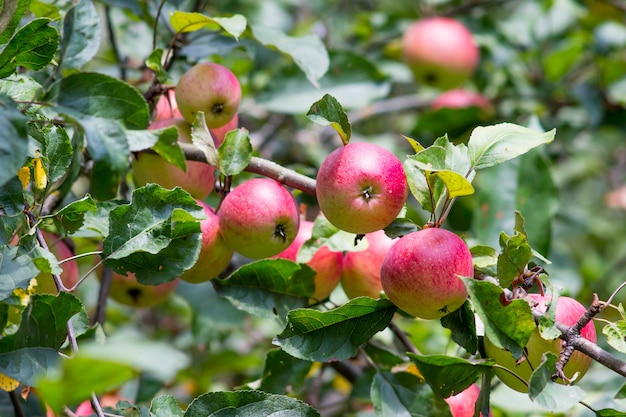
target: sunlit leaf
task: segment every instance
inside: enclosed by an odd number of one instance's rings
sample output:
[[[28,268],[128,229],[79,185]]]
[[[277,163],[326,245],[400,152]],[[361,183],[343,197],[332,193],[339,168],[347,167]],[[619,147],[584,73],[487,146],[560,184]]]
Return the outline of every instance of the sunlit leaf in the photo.
[[[206,28],[213,29],[220,27],[236,39],[238,39],[245,30],[247,26],[247,21],[245,17],[239,14],[236,14],[230,17],[211,17],[198,13],[191,12],[175,11],[170,14],[170,23],[176,32],[191,32]]]
[[[220,172],[224,175],[235,175],[241,173],[249,164],[251,160],[253,151],[249,136],[248,130],[243,128],[227,133],[223,142],[218,149],[219,163]]]
[[[51,20],[46,18],[38,18],[30,21],[16,32],[0,53],[0,78],[4,78],[14,73],[18,66],[22,66],[36,71],[45,67],[53,58],[59,43],[59,35],[57,31],[54,27],[50,26]]]
[[[584,398],[585,393],[581,388],[571,385],[564,385],[553,382],[550,378],[554,373],[556,363],[558,359],[557,355],[551,352],[545,352],[543,361],[532,374],[529,381],[529,395],[532,400],[546,409],[555,413],[567,411]]]
[[[606,324],[602,329],[602,333],[607,336],[607,343],[619,352],[626,353],[626,320],[620,320],[610,323]]]
[[[54,214],[54,219],[58,229],[63,231],[67,234],[73,234],[84,224],[84,217],[86,212],[95,212],[97,208],[95,202],[90,195],[86,195],[86,196],[69,204],[62,208]]]
[[[323,98],[313,104],[307,113],[307,117],[314,122],[323,126],[331,126],[340,136],[344,145],[348,144],[351,136],[351,126],[346,113],[339,102],[332,96],[326,93]]]
[[[18,254],[19,247],[15,246],[2,246],[0,249],[0,299],[5,299],[17,288],[27,289],[32,278],[36,277],[39,273],[39,271],[32,262],[32,258],[27,254]]]
[[[272,417],[276,416],[287,417],[319,417],[320,415],[315,409],[297,399],[282,395],[272,394],[254,390],[244,390],[232,392],[210,392],[197,397],[189,406],[185,412],[184,417],[217,417],[229,415],[247,417]]]

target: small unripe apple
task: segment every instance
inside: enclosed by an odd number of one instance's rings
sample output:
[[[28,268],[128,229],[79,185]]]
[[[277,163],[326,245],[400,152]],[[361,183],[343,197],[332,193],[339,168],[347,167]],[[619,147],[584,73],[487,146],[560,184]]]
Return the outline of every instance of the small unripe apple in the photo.
[[[164,302],[176,288],[179,280],[178,278],[169,282],[157,285],[148,285],[142,284],[137,281],[134,273],[129,272],[126,276],[113,271],[111,284],[109,290],[109,297],[119,303],[133,307],[152,307]]]
[[[310,297],[312,302],[319,302],[328,298],[339,282],[342,274],[342,269],[343,253],[332,251],[325,245],[320,247],[306,264],[314,270],[316,274],[314,278],[315,286],[314,294]],[[277,258],[287,259],[296,262],[298,253],[303,244],[312,237],[312,231],[314,224],[312,221],[302,220],[299,227],[296,237],[289,247],[277,255]]]
[[[419,20],[408,27],[403,36],[402,45],[404,60],[412,71],[417,82],[443,89],[449,89],[459,86],[472,75],[478,64],[480,52],[472,37],[472,33],[461,23],[454,19],[443,17],[432,17]]]
[[[442,93],[431,102],[431,109],[436,110],[443,108],[458,109],[462,109],[470,107],[478,107],[482,112],[484,116],[489,116],[493,115],[494,111],[493,107],[490,101],[480,93],[463,89],[453,89]]]
[[[381,268],[381,283],[387,297],[398,307],[411,315],[424,319],[438,319],[456,310],[463,305],[468,296],[466,288],[460,277],[474,277],[474,271],[471,253],[463,240],[453,232],[445,229],[431,227],[410,233],[398,239],[388,251]]]
[[[475,404],[480,394],[480,389],[477,384],[472,384],[462,392],[444,399],[449,405],[452,417],[474,417]],[[493,415],[490,410],[489,416]],[[483,416],[482,411],[479,416]]]
[[[380,279],[380,272],[383,261],[388,251],[395,242],[395,240],[388,237],[382,229],[375,232],[366,234],[364,238],[368,244],[367,248],[361,251],[354,251],[346,252],[344,257],[343,270],[341,282],[344,291],[349,298],[355,298],[361,296],[367,296],[373,298],[380,298],[380,293],[383,289]]]
[[[203,200],[209,195],[214,188],[214,173],[216,168],[206,163],[195,161],[186,161],[186,172],[166,161],[159,155],[144,152],[140,152],[133,159],[132,167],[137,187],[151,183],[155,183],[169,189],[179,186],[187,191],[196,199]],[[178,141],[184,143],[191,143],[191,126],[183,119],[166,119],[152,123],[148,129],[156,129],[175,126],[179,131]]]
[[[402,209],[408,194],[408,186],[402,163],[394,154],[378,145],[364,142],[352,142],[331,152],[321,164],[317,177],[316,194],[320,208],[330,223],[345,231],[358,234],[366,234],[382,229],[390,224],[398,215]]]
[[[175,94],[178,107],[182,115],[189,123],[193,123],[199,110],[204,113],[208,128],[217,128],[225,125],[237,114],[242,94],[241,86],[236,76],[227,68],[217,63],[204,62],[195,65],[185,72],[179,80],[175,89]]]
[[[200,221],[202,237],[200,253],[197,260],[193,267],[183,273],[179,278],[183,280],[192,283],[199,283],[208,281],[214,278],[224,270],[228,266],[233,254],[233,250],[226,244],[219,231],[219,221],[218,217],[210,206],[200,201],[196,202],[203,207],[206,218]]]
[[[255,259],[270,257],[275,255],[286,249],[295,239],[299,225],[299,211],[293,195],[282,185],[276,181],[268,178],[253,178],[242,183],[229,192],[223,200],[218,212],[219,224],[220,231],[226,243],[235,251],[244,256]]]
[[[161,95],[158,99],[155,107],[154,116],[154,121],[164,120],[176,118],[183,118],[183,117],[179,110],[175,97],[175,93],[174,89],[169,89],[166,94]]]
[[[44,239],[48,245],[49,250],[54,254],[60,262],[75,255],[68,245],[57,235],[46,231],[42,231]],[[79,278],[79,269],[76,260],[71,260],[61,264],[62,272],[59,276],[65,287],[69,289],[78,283]],[[41,273],[36,277],[37,285],[34,290],[37,293],[44,293],[57,294],[58,291],[51,274],[47,273]]]
[[[540,366],[543,352],[552,352],[559,356],[562,349],[562,340],[558,338],[553,340],[547,340],[541,337],[538,328],[531,335],[526,346],[527,353],[526,359],[517,364],[511,353],[496,346],[485,336],[484,341],[485,353],[499,365],[513,372],[528,382],[533,370]],[[561,295],[557,300],[555,321],[568,326],[574,325],[585,313],[587,309],[575,299]],[[581,352],[575,350],[564,368],[565,377],[572,379],[578,371],[578,381],[585,374],[591,365],[592,359]],[[520,392],[528,392],[528,387],[511,373],[503,369],[494,368],[496,376],[509,387]],[[542,313],[548,309],[546,305],[552,297],[535,294],[528,294],[527,299],[532,305],[536,304],[535,308]],[[596,333],[594,324],[591,320],[581,331],[581,336],[592,342],[596,343]],[[563,383],[560,378],[556,382]]]

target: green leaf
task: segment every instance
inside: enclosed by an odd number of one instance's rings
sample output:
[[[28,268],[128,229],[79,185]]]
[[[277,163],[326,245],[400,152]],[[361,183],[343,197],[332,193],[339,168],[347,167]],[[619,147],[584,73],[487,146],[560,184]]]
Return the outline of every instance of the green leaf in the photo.
[[[304,386],[306,376],[310,370],[313,364],[312,362],[296,358],[288,354],[281,349],[275,349],[267,352],[259,388],[263,391],[279,394],[285,393],[290,394],[299,393]]]
[[[160,395],[152,400],[150,408],[151,417],[183,417],[184,413],[177,401],[175,397],[171,395]]]
[[[517,157],[540,145],[549,143],[553,141],[556,133],[555,129],[545,133],[536,131],[536,130],[510,123],[502,123],[485,127],[481,126],[477,127],[473,130],[468,143],[468,152],[471,162],[472,168],[476,170],[493,166]]]
[[[405,362],[405,358],[386,346],[380,345],[373,341],[371,341],[364,346],[364,350],[367,355],[376,365],[378,370],[384,370],[391,371],[394,367],[402,365]]]
[[[346,113],[340,103],[334,97],[329,94],[325,94],[319,101],[313,103],[306,115],[311,121],[323,126],[331,126],[340,136],[344,145],[348,145],[351,135],[351,126]]]
[[[164,52],[162,48],[156,48],[148,57],[146,60],[146,66],[155,73],[157,79],[159,83],[164,85],[173,83],[173,81],[163,66],[163,56]]]
[[[23,312],[19,328],[14,334],[8,335],[0,339],[0,354],[20,349],[34,347],[43,347],[55,349],[59,349],[67,337],[68,328],[67,324],[71,317],[78,313],[82,308],[82,303],[70,293],[63,292],[56,296],[49,294],[35,294],[31,295],[29,304]]]
[[[466,301],[460,308],[441,318],[441,323],[444,328],[450,329],[452,333],[451,335],[453,340],[470,354],[476,354],[478,347],[478,338],[476,332],[475,316],[472,310],[470,301]]]
[[[531,334],[536,327],[528,302],[520,299],[514,300],[505,306],[501,303],[502,288],[490,282],[461,277],[466,286],[476,313],[483,323],[486,337],[500,348],[509,350],[515,358],[519,358],[523,353],[522,349],[526,344]]]
[[[322,41],[318,36],[310,35],[299,37],[290,37],[278,29],[269,27],[256,26],[252,28],[253,35],[259,42],[267,47],[277,50],[291,57],[299,68],[303,71],[307,78],[313,85],[318,86],[318,81],[328,70],[330,61],[327,50]]]
[[[625,382],[616,393],[614,396],[615,399],[625,399],[626,397],[626,384]]]
[[[61,42],[60,59],[62,69],[76,69],[80,68],[89,62],[95,56],[99,49],[101,38],[100,17],[92,1],[90,0],[81,0],[72,7],[65,16],[63,26],[63,38]]]
[[[333,360],[343,360],[353,357],[360,346],[388,325],[397,309],[390,301],[383,299],[375,300],[368,297],[358,297],[335,309],[323,312],[311,309],[298,309],[290,311],[287,317],[287,325],[281,334],[276,337],[275,342],[287,352],[295,357],[307,360],[323,362]]]
[[[19,24],[24,14],[29,8],[31,0],[18,0],[16,1],[11,1],[3,2],[2,8],[0,10],[0,45],[6,44],[12,36],[15,30]]]
[[[391,372],[378,372],[375,376],[371,388],[371,398],[375,409],[376,415],[383,416],[402,416],[419,417],[423,416],[444,417],[451,417],[450,408],[444,400],[435,396],[429,386],[421,382],[420,378],[415,375],[405,372],[389,373]]]
[[[96,212],[97,210],[96,204],[90,195],[87,195],[79,200],[74,201],[62,208],[53,215],[55,223],[58,229],[64,233],[62,234],[72,234],[74,233],[83,226],[86,212]]]
[[[219,164],[219,169],[222,174],[227,176],[232,175],[236,175],[243,171],[249,164],[251,160],[253,151],[249,136],[248,129],[241,128],[235,131],[231,131],[226,134],[224,141],[220,146],[218,150]]]
[[[532,250],[525,234],[517,232],[511,237],[502,231],[500,239],[501,252],[498,257],[497,266],[497,275],[501,286],[506,287],[510,286],[513,280],[518,276],[524,272],[533,255]]]
[[[52,371],[58,363],[60,356],[57,349],[46,347],[27,347],[0,354],[0,373],[16,380],[26,386],[32,386],[36,385],[38,377]]]
[[[475,382],[485,371],[493,366],[494,361],[474,360],[442,355],[420,355],[408,353],[409,357],[416,366],[437,397],[445,398],[458,394],[466,389]]]
[[[624,417],[624,411],[620,411],[613,409],[603,409],[597,410],[596,408],[595,412],[597,417]]]
[[[497,276],[497,272],[496,268],[498,256],[496,249],[489,246],[483,245],[477,245],[470,248],[470,250],[475,270],[488,276]]]
[[[184,417],[217,417],[226,416],[249,417],[272,417],[276,416],[287,417],[320,417],[319,413],[308,405],[296,399],[282,395],[272,394],[254,390],[244,390],[232,392],[210,392],[197,397],[189,406],[185,412]]]
[[[284,259],[263,259],[243,265],[231,274],[226,280],[214,280],[216,291],[221,295],[227,298],[238,308],[264,318],[277,318],[282,322],[291,309],[307,306],[309,297],[314,294],[314,271],[305,265],[300,265]]]
[[[177,33],[184,32],[191,32],[206,28],[214,30],[219,27],[223,29],[237,40],[245,30],[247,26],[247,21],[245,17],[239,14],[236,14],[230,17],[211,17],[198,13],[175,11],[170,14],[170,23],[172,27]]]
[[[144,284],[155,285],[171,281],[195,264],[199,253],[201,242],[200,224],[198,220],[204,217],[202,209],[187,192],[178,187],[168,190],[154,184],[150,184],[134,190],[131,203],[119,206],[111,210],[109,217],[109,232],[103,243],[103,253],[106,265],[118,273],[124,274],[128,271],[135,273],[138,281]]]
[[[551,377],[554,373],[556,363],[558,359],[557,355],[551,352],[545,352],[542,362],[532,374],[529,381],[529,395],[532,400],[544,408],[552,412],[557,413],[566,411],[574,406],[585,397],[585,392],[579,387],[570,385],[568,386],[556,383],[551,380]]]
[[[171,126],[160,129],[136,130],[126,132],[130,146],[130,152],[138,152],[143,150],[152,149],[167,162],[174,165],[184,171],[186,171],[186,162],[184,153],[180,147],[178,142],[179,132],[175,126]]]
[[[17,288],[27,289],[32,278],[36,277],[39,273],[39,271],[32,262],[32,258],[27,254],[18,254],[19,247],[13,246],[2,246],[0,249],[0,300],[6,299]]]
[[[0,165],[2,168],[0,171],[0,187],[15,177],[18,171],[24,164],[28,155],[28,141],[25,126],[28,120],[17,108],[14,102],[4,97],[0,96]]]
[[[203,152],[208,163],[216,167],[219,167],[219,161],[218,152],[216,148],[215,142],[206,123],[204,112],[198,111],[191,129],[191,136],[193,144]],[[251,156],[251,144],[248,154]]]
[[[59,35],[56,29],[50,26],[51,20],[46,18],[40,18],[32,20],[18,30],[0,53],[0,78],[4,78],[14,73],[18,66],[22,66],[35,71],[42,69],[52,60],[59,44]]]
[[[607,343],[619,352],[626,353],[626,320],[619,320],[614,322],[609,323],[602,328],[602,333],[607,336]]]

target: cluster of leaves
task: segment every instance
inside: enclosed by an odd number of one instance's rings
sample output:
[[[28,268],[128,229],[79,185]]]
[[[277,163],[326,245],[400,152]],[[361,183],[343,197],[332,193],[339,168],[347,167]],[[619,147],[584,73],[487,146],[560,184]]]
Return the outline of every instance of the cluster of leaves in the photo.
[[[328,301],[314,307],[307,304],[313,290],[312,271],[304,265],[282,260],[263,260],[245,264],[205,289],[183,288],[167,308],[185,330],[177,329],[163,337],[111,312],[112,332],[90,322],[89,289],[99,285],[89,274],[77,294],[22,296],[38,273],[59,274],[59,260],[35,243],[36,228],[45,227],[93,246],[102,242],[101,255],[109,269],[136,272],[139,280],[152,285],[170,281],[192,265],[198,257],[200,208],[186,192],[150,185],[125,191],[131,153],[150,148],[184,168],[184,156],[172,128],[149,132],[150,104],[139,91],[149,87],[90,70],[102,40],[98,8],[89,0],[46,8],[43,3],[21,0],[0,9],[0,206],[0,325],[4,330],[0,345],[0,374],[36,389],[55,412],[134,380],[138,386],[133,403],[120,404],[117,411],[141,415],[207,416],[232,408],[256,415],[319,415],[315,408],[299,400],[317,384],[335,388],[339,378],[350,379],[352,400],[372,403],[377,414],[446,415],[449,411],[442,398],[461,391],[482,377],[486,412],[493,361],[479,358],[480,341],[474,322],[477,314],[491,340],[519,356],[535,325],[527,303],[517,299],[505,308],[499,301],[503,288],[486,280],[465,280],[472,301],[440,322],[460,349],[453,354],[422,355],[388,342],[386,328],[394,328],[396,307],[387,300],[362,297],[336,305]],[[523,125],[503,123],[469,129],[466,145],[440,136],[442,126],[464,133],[464,126],[447,121],[468,119],[454,112],[424,113],[408,136],[423,137],[436,130],[431,144],[407,138],[413,153],[404,163],[412,195],[418,203],[387,230],[395,236],[417,229],[421,223],[448,224],[470,232],[478,244],[472,245],[476,268],[484,276],[497,277],[505,288],[533,261],[550,254],[556,189],[546,153],[536,148],[554,140],[555,130],[543,133],[536,120]],[[211,53],[236,67],[239,50],[255,56],[255,66],[278,57],[281,65],[266,71],[265,78],[244,82],[245,88],[264,111],[293,117],[280,119],[288,133],[305,112],[315,122],[333,127],[346,144],[354,132],[344,108],[358,109],[389,94],[394,80],[371,62],[381,57],[376,30],[388,37],[397,21],[392,10],[382,9],[388,19],[382,24],[372,16],[360,14],[358,48],[346,53],[340,46],[329,51],[319,35],[289,36],[284,31],[260,25],[239,14],[183,12],[167,2],[160,11],[127,2],[119,9],[147,24],[161,25],[161,11],[168,11],[166,31],[155,31],[153,46],[142,59],[160,84],[170,83],[187,64],[183,59],[171,60],[172,34],[189,42],[181,52],[189,62]],[[250,119],[250,135],[244,130],[231,132],[218,150],[207,147],[201,118],[194,126],[194,144],[226,175],[240,175],[256,151],[269,145],[255,137],[255,120]],[[576,77],[576,69],[584,60],[585,31],[553,47],[536,49],[548,70],[541,82],[552,85],[564,77]],[[549,356],[532,381],[535,403],[553,412],[564,412],[581,399],[581,391],[555,385],[544,370],[557,360]],[[545,85],[519,76],[521,62],[509,59],[489,76],[494,79],[485,89],[548,91]],[[483,42],[495,54],[505,47],[507,37],[529,45],[533,36],[546,43],[552,38],[539,30],[544,18],[534,2],[525,16],[534,15],[538,20],[527,39],[505,28],[512,18],[502,19],[500,35]],[[610,68],[616,59],[608,53],[598,70],[604,92],[617,105],[624,84]],[[314,229],[314,237],[341,250],[351,250],[352,241],[321,220]],[[625,313],[620,308],[621,317],[603,328],[611,346],[624,353]],[[540,123],[572,131],[574,122],[558,111],[569,104],[564,98]],[[189,398],[155,395],[159,390],[193,380],[205,383],[190,391]],[[457,220],[466,213],[455,200],[469,195],[480,210],[469,229]],[[226,362],[224,373],[240,373],[219,392],[212,383],[220,362]],[[521,101],[502,106],[504,118],[515,119],[530,104]],[[26,188],[16,173],[26,166],[33,181]],[[248,319],[261,328],[260,343],[254,343]],[[19,26],[29,7],[36,17]],[[16,230],[21,237],[18,247],[10,245]],[[580,95],[589,94],[588,84],[579,83]],[[193,50],[209,36],[211,46]],[[232,346],[245,341],[244,355]],[[549,14],[568,9],[567,5],[549,9]],[[41,161],[46,181],[36,174]],[[313,153],[324,154],[321,139]],[[316,166],[315,157],[310,157],[308,172]],[[172,334],[179,336],[173,344],[164,339]],[[511,86],[500,79],[513,80],[523,85]],[[591,109],[598,99],[583,102]],[[266,155],[280,161],[280,153]],[[408,329],[417,324],[401,321]],[[252,75],[256,67],[241,71]],[[184,412],[179,403],[190,403]],[[554,31],[569,27],[568,21]]]

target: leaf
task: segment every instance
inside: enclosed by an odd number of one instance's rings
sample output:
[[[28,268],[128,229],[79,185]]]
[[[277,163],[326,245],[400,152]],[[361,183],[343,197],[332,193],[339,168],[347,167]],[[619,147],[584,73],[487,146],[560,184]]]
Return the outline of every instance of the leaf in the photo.
[[[519,156],[540,145],[549,143],[553,141],[556,133],[555,129],[545,133],[536,131],[536,130],[510,123],[502,123],[485,127],[481,126],[477,127],[473,130],[467,145],[472,167],[475,170],[482,169],[496,165]]]
[[[27,347],[0,354],[0,373],[8,377],[16,380],[26,386],[32,386],[36,385],[38,377],[52,371],[58,363],[60,356],[57,349],[46,347]]]
[[[56,225],[59,230],[65,232],[62,234],[72,234],[74,233],[83,226],[86,212],[96,212],[97,208],[95,202],[90,195],[87,195],[79,200],[74,201],[62,208],[54,214],[54,220]]]
[[[216,149],[214,140],[206,123],[206,120],[203,112],[199,111],[197,114],[191,129],[191,136],[193,144],[203,152],[208,163],[216,167],[219,165],[219,159],[217,149]],[[251,148],[249,152],[251,155]]]
[[[26,254],[18,254],[19,248],[15,246],[0,246],[0,300],[7,299],[16,288],[28,289],[31,279],[35,277],[39,274],[39,270],[35,267],[30,256]]]
[[[597,409],[596,408],[595,413],[597,417],[624,417],[624,411],[620,411],[613,409]]]
[[[423,145],[422,145],[416,140],[410,137],[403,135],[402,136],[411,146],[415,153],[419,153],[425,149]]]
[[[158,417],[183,417],[184,413],[177,401],[175,397],[171,395],[161,395],[151,400],[150,410],[151,416]]]
[[[116,207],[109,213],[109,232],[103,243],[103,255],[106,259],[105,264],[115,271],[125,275],[127,271],[135,273],[138,281],[144,284],[155,285],[171,281],[195,264],[200,250],[201,238],[199,219],[205,217],[202,209],[187,192],[178,187],[168,190],[153,183],[133,190],[131,203]]]
[[[441,323],[444,328],[449,328],[452,332],[451,336],[453,340],[470,354],[476,354],[478,347],[478,340],[476,330],[475,316],[471,308],[471,303],[467,300],[460,308],[441,318]]]
[[[65,16],[63,26],[63,38],[61,42],[60,59],[62,69],[76,69],[80,68],[89,62],[95,56],[99,49],[101,38],[100,17],[92,1],[90,0],[82,0],[69,9]]]
[[[331,126],[340,136],[344,145],[348,145],[351,135],[351,126],[346,113],[339,102],[334,97],[329,94],[325,94],[319,101],[313,103],[306,115],[311,121],[323,126]]]
[[[495,248],[489,246],[483,245],[477,245],[470,248],[470,250],[475,270],[485,274],[489,276],[497,276],[497,272],[495,267],[497,264],[498,253]]]
[[[449,197],[453,198],[461,196],[470,195],[474,193],[474,189],[469,180],[468,180],[462,175],[452,171],[448,170],[442,170],[440,171],[433,171],[433,175],[435,175],[441,179],[446,187]]]
[[[523,353],[522,349],[526,344],[531,334],[536,327],[528,302],[520,299],[514,300],[506,306],[502,304],[500,298],[503,293],[500,287],[490,282],[461,277],[466,286],[476,313],[480,318],[484,326],[485,336],[497,346],[510,351],[515,358],[519,358]]]
[[[585,392],[580,388],[576,386],[559,384],[552,381],[551,377],[554,373],[556,363],[558,359],[557,355],[551,352],[545,352],[542,362],[532,374],[529,381],[529,395],[532,400],[544,408],[556,413],[567,411],[584,398]]]
[[[50,26],[51,20],[46,18],[38,18],[30,21],[16,32],[0,53],[0,78],[4,78],[14,73],[18,66],[22,66],[35,71],[42,69],[52,60],[59,44],[59,35],[56,29]]]
[[[249,136],[248,129],[241,128],[235,131],[231,131],[226,134],[224,141],[220,146],[218,150],[219,164],[219,169],[222,174],[227,176],[232,175],[236,175],[242,172],[249,164],[251,160],[253,151]]]
[[[320,417],[319,413],[308,405],[296,399],[282,395],[272,394],[254,390],[245,390],[230,392],[210,392],[202,395],[193,400],[185,412],[184,417],[218,417],[223,416],[254,417]]]
[[[24,164],[28,155],[28,141],[25,126],[28,119],[18,110],[14,102],[0,95],[0,165],[2,168],[0,171],[0,187],[15,177],[17,172]]]
[[[486,361],[482,360],[472,360],[456,357],[441,355],[420,355],[408,353],[409,358],[417,367],[437,397],[445,398],[458,394],[466,389],[471,385],[488,369],[492,368],[494,362],[490,360]]]
[[[609,323],[602,328],[602,333],[607,336],[607,343],[619,352],[626,353],[626,320],[619,320],[614,322]]]
[[[366,297],[358,297],[335,309],[323,312],[311,309],[297,309],[290,311],[287,317],[287,325],[283,332],[275,338],[275,343],[282,347],[289,354],[302,359],[321,362],[347,359],[352,357],[356,354],[358,347],[370,339],[373,335],[382,330],[388,325],[397,309],[390,301],[383,299],[376,300]]]
[[[173,84],[174,82],[163,66],[163,56],[164,52],[162,48],[157,48],[147,57],[145,62],[147,67],[154,72],[159,83],[164,85],[169,84]]]
[[[220,26],[223,29],[237,40],[245,30],[247,26],[247,21],[245,17],[239,14],[236,14],[230,17],[211,17],[198,13],[175,11],[170,14],[170,23],[176,32],[191,32],[206,28],[213,29]]]
[[[7,1],[0,10],[0,45],[6,44],[10,39],[21,20],[24,14],[29,8],[31,0],[19,0],[15,1]]]
[[[219,294],[228,299],[238,308],[264,318],[278,318],[282,323],[291,309],[307,306],[309,297],[314,294],[314,271],[305,265],[300,265],[284,259],[264,259],[245,264],[231,274],[226,280],[214,280],[216,290]]]
[[[389,347],[377,344],[375,341],[370,341],[364,345],[364,350],[367,355],[376,365],[378,370],[384,370],[391,371],[394,367],[402,365],[406,359],[398,354],[397,352],[393,351]]]
[[[328,70],[330,61],[328,54],[323,42],[318,36],[310,35],[299,37],[290,37],[278,29],[269,27],[256,26],[251,29],[254,36],[259,42],[267,47],[275,49],[291,57],[299,68],[303,71],[309,81],[315,86],[319,86],[318,81]]]
[[[516,277],[524,272],[532,257],[532,251],[525,235],[517,233],[510,237],[502,231],[500,240],[501,252],[498,257],[497,266],[497,275],[502,287],[508,287]]]
[[[376,414],[380,416],[404,416],[417,417],[426,416],[447,417],[451,416],[450,409],[446,402],[442,399],[435,396],[429,386],[421,381],[420,378],[410,373],[404,372],[391,373],[389,372],[377,372],[374,378],[371,388],[371,397]]]
[[[168,127],[157,129],[127,131],[126,133],[130,146],[130,152],[136,152],[149,149],[154,151],[167,162],[174,165],[180,169],[186,172],[186,162],[184,153],[180,147],[178,142],[179,132],[175,126],[168,126]]]
[[[305,383],[305,378],[313,364],[312,362],[296,358],[288,354],[281,349],[275,349],[267,352],[259,388],[263,391],[280,394],[281,393],[293,394],[301,391]]]

